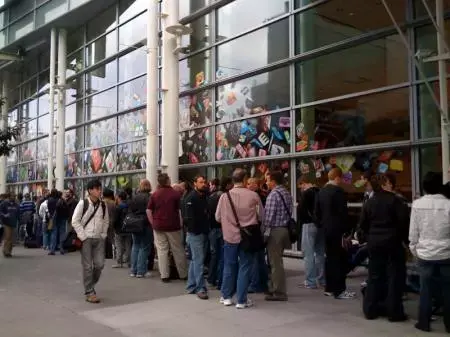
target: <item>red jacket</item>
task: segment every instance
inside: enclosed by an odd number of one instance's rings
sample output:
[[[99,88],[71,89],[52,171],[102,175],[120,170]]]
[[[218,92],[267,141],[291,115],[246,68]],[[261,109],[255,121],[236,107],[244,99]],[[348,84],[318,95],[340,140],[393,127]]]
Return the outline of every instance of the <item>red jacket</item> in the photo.
[[[180,216],[180,201],[181,197],[179,192],[175,191],[172,187],[168,186],[159,187],[158,190],[151,195],[147,208],[151,210],[153,219],[152,227],[154,230],[170,232],[173,231],[177,231],[181,229]]]

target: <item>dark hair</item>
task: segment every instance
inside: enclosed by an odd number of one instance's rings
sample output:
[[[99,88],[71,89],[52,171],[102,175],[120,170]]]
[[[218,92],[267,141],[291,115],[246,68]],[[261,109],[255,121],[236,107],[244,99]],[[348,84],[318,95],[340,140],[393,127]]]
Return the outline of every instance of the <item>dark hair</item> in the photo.
[[[228,185],[229,185],[233,183],[231,178],[229,177],[223,177],[220,182],[220,191],[224,192],[228,190],[227,189]]]
[[[62,191],[58,191],[58,198],[61,198],[63,194]]]
[[[206,177],[203,175],[196,175],[194,178],[194,182],[197,182],[200,178],[204,178],[202,179],[206,180]]]
[[[211,180],[210,183],[215,186],[218,187],[220,186],[220,180],[217,178],[215,178]]]
[[[108,188],[104,188],[103,191],[103,197],[109,199],[113,200],[114,198],[114,194],[113,190],[112,190]]]
[[[128,196],[126,192],[124,191],[120,191],[118,194],[118,198],[119,198],[123,201],[127,200]]]
[[[308,184],[314,184],[316,183],[316,179],[311,177],[311,176],[306,175],[302,175],[297,181],[297,185]]]
[[[89,191],[93,189],[100,189],[102,186],[101,182],[97,179],[93,179],[95,180],[90,180],[87,185],[87,191]]]
[[[127,197],[131,198],[133,194],[133,191],[131,187],[126,187],[124,190],[124,191],[127,195]]]
[[[395,189],[396,185],[396,176],[394,174],[388,173],[386,175],[385,173],[386,180],[390,182],[392,186],[393,189]]]
[[[280,171],[271,171],[269,175],[270,176],[270,180],[274,181],[277,185],[282,185],[284,181],[284,176],[282,172]]]
[[[162,174],[159,174],[157,179],[159,187],[160,185],[161,187],[170,185],[169,182],[170,182],[170,178],[169,178],[168,174],[164,173],[160,173]]]
[[[379,174],[375,174],[377,175],[373,175],[370,180],[370,183],[374,192],[376,193],[381,191],[382,189],[382,185],[384,185],[386,183],[387,179],[385,175]]]
[[[57,190],[53,188],[50,193],[50,197],[54,198],[58,198],[58,192]]]
[[[442,189],[443,178],[443,174],[439,172],[427,172],[423,178],[422,182],[422,186],[425,193],[428,194],[437,194],[441,193]]]
[[[235,183],[243,183],[247,174],[246,170],[241,168],[236,168],[238,169],[235,169],[232,175],[232,182]]]

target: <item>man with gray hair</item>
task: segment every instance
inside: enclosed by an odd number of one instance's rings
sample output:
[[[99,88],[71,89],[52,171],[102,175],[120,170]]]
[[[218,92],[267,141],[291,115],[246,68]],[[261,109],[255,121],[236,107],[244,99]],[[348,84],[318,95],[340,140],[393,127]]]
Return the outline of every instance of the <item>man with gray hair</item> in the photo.
[[[232,298],[236,289],[237,301],[236,308],[243,309],[252,306],[252,302],[247,297],[248,288],[250,280],[250,276],[254,254],[243,250],[240,246],[241,239],[240,228],[257,224],[263,217],[264,209],[260,198],[257,193],[246,188],[246,171],[242,169],[236,169],[233,173],[232,177],[234,186],[230,191],[225,193],[220,197],[215,216],[217,222],[221,223],[224,242],[223,255],[224,253],[224,264],[223,277],[220,302],[227,306],[233,305]]]

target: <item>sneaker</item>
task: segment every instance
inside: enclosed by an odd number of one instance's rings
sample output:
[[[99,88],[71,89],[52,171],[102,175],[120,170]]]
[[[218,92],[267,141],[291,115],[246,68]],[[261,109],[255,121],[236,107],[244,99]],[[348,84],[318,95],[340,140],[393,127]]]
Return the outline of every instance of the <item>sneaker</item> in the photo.
[[[242,309],[249,308],[253,306],[253,302],[249,299],[247,299],[247,302],[243,304],[236,304],[236,308],[238,309]]]
[[[169,283],[170,282],[170,278],[163,278],[160,280],[164,283]]]
[[[232,299],[227,299],[221,298],[220,300],[220,304],[221,303],[225,306],[232,306],[233,304],[233,303]]]
[[[144,278],[144,275],[137,274],[136,277],[137,278]]]
[[[305,282],[304,282],[300,284],[299,285],[300,288],[309,289],[317,289],[317,286],[309,285]]]
[[[364,281],[359,285],[362,287],[367,287],[367,283],[368,282]]]
[[[344,291],[339,295],[334,298],[338,299],[352,299],[356,297],[356,293],[355,292],[351,292],[346,290],[347,291]]]
[[[128,275],[132,278],[135,278],[136,276],[136,274],[132,273],[131,273]]]
[[[206,300],[210,298],[209,297],[207,293],[205,292],[198,292],[197,295],[198,298],[202,300]]]
[[[324,296],[330,297],[334,295],[333,294],[332,292],[324,292]]]
[[[150,272],[146,272],[143,276],[144,278],[148,278],[152,277],[152,273]]]
[[[90,294],[92,295],[87,295],[86,298],[86,302],[91,303],[96,303],[94,304],[100,303],[100,299],[95,295],[97,294]]]

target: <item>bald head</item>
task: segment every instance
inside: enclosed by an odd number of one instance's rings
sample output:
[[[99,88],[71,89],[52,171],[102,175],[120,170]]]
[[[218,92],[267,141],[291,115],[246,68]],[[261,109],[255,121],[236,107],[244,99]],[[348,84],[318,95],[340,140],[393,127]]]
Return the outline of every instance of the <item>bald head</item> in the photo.
[[[234,184],[240,184],[244,183],[245,178],[247,174],[245,170],[240,168],[236,168],[238,169],[235,169],[232,175],[232,180]]]

